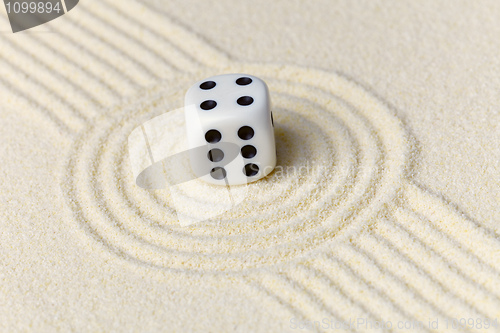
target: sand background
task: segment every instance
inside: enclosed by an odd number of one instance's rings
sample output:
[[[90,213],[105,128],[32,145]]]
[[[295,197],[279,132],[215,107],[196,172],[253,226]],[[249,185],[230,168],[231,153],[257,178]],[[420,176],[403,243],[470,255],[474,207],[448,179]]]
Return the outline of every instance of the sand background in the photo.
[[[290,330],[290,318],[315,319],[326,317],[356,318],[364,307],[369,314],[386,305],[376,317],[395,321],[402,317],[424,319],[430,316],[499,316],[498,259],[500,160],[499,66],[500,6],[496,1],[469,2],[465,1],[272,1],[233,2],[171,1],[145,1],[165,13],[164,20],[151,20],[151,9],[130,1],[119,2],[127,12],[135,13],[144,25],[176,36],[172,42],[204,60],[182,83],[207,72],[200,68],[212,62],[223,71],[227,54],[232,62],[295,65],[308,70],[321,69],[328,73],[340,73],[396,113],[415,140],[410,180],[426,188],[442,206],[455,211],[437,220],[450,225],[451,240],[430,244],[438,249],[429,256],[416,253],[412,261],[426,266],[423,281],[407,264],[384,265],[385,254],[380,251],[379,264],[397,276],[397,272],[408,270],[398,291],[421,290],[424,295],[418,306],[411,303],[412,291],[399,302],[383,282],[390,274],[365,273],[364,280],[337,280],[335,299],[358,297],[352,308],[328,303],[328,289],[320,283],[280,290],[280,285],[260,271],[252,275],[179,273],[135,264],[98,244],[79,223],[78,209],[68,201],[68,161],[84,161],[91,151],[81,156],[73,152],[76,142],[87,142],[79,136],[90,123],[97,129],[121,122],[122,110],[156,100],[161,83],[183,77],[158,60],[162,51],[186,73],[190,65],[145,33],[143,43],[159,50],[157,55],[141,54],[140,47],[112,29],[104,30],[91,19],[92,13],[104,12],[107,6],[86,0],[64,17],[26,33],[11,35],[5,19],[0,22],[0,102],[1,199],[0,218],[0,331],[279,331]],[[83,34],[77,48],[67,44],[68,29],[79,30],[72,24],[92,30],[98,41]],[[134,36],[141,36],[133,26],[113,16],[112,23]],[[458,259],[451,265],[438,266],[437,251]],[[380,284],[374,292],[381,299],[363,298],[358,291]],[[361,277],[366,271],[353,254],[350,264]],[[124,49],[136,62],[112,53],[112,47]],[[370,238],[359,237],[358,245],[368,251]],[[327,296],[326,301],[308,297],[307,290]],[[454,254],[477,245],[474,256]],[[275,297],[254,286],[264,282]],[[133,82],[121,80],[119,72],[129,72]],[[52,126],[59,118],[71,131]],[[342,246],[332,245],[332,251],[343,257]],[[456,267],[460,271],[458,280],[450,279]],[[285,265],[284,271],[293,272],[296,264]],[[411,202],[426,207],[427,201],[415,199]],[[97,56],[108,60],[107,64],[95,62]],[[69,109],[77,110],[84,116],[76,117]],[[460,234],[471,223],[470,234]],[[90,77],[87,73],[100,77],[100,83]],[[459,306],[450,294],[458,294]],[[388,231],[385,223],[378,232]],[[106,72],[106,66],[118,68]],[[67,58],[53,56],[58,52]]]

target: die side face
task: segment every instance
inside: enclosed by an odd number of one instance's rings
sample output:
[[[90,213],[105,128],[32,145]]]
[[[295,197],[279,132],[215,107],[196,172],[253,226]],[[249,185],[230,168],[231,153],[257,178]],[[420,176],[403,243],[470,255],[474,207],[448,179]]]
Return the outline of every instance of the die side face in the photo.
[[[267,86],[260,78],[245,74],[225,74],[208,78],[197,82],[187,91],[185,99],[185,111],[188,142],[190,148],[206,146],[206,153],[200,154],[198,149],[193,151],[190,155],[191,166],[196,176],[209,183],[220,185],[234,185],[250,183],[266,176],[273,170],[276,164],[276,154],[274,132],[271,116],[269,94]],[[226,142],[232,143],[231,147],[236,147],[240,152],[225,151],[223,145]]]

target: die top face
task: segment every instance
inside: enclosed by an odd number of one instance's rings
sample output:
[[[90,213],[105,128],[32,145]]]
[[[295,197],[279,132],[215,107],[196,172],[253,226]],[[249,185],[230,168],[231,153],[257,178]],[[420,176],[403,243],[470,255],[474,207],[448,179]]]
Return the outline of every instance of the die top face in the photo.
[[[218,122],[227,119],[242,117],[257,117],[262,116],[268,112],[270,107],[268,88],[264,81],[254,76],[246,74],[225,74],[215,76],[196,82],[187,92],[185,98],[185,106],[193,111],[196,110],[196,115],[201,122]]]

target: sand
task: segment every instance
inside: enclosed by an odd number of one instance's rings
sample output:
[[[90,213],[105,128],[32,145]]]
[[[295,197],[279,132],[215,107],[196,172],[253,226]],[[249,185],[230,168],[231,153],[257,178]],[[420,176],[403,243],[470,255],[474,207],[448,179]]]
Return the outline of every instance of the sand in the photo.
[[[499,135],[499,54],[500,7],[496,2],[388,1],[245,2],[159,1],[88,1],[57,20],[23,33],[11,34],[4,14],[0,44],[0,118],[1,185],[0,196],[0,331],[74,332],[170,332],[395,331],[500,331],[500,327],[485,329],[487,320],[500,319]],[[195,180],[158,189],[144,189],[136,184],[139,173],[171,154],[185,150],[186,143],[181,110],[185,91],[196,81],[212,75],[236,72],[249,73],[265,80],[271,91],[279,167],[266,179],[230,190],[235,201],[227,201],[227,191]],[[130,136],[138,128],[151,145],[131,145]],[[461,317],[469,320],[469,328],[452,327]]]

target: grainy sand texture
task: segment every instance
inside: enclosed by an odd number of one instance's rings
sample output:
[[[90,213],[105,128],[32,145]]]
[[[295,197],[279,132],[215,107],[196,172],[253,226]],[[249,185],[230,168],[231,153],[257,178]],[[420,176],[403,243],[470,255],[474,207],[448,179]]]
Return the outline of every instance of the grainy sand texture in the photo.
[[[393,332],[500,332],[500,40],[499,1],[234,1],[86,0],[62,17],[28,31],[12,34],[4,11],[0,23],[0,332]],[[162,159],[186,149],[182,109],[185,91],[197,80],[223,73],[249,73],[265,80],[270,90],[273,108],[278,165],[271,175],[254,183],[229,189],[193,180],[170,187],[168,179],[155,190],[137,186],[139,174]],[[188,169],[188,160],[179,160],[182,169]]]

